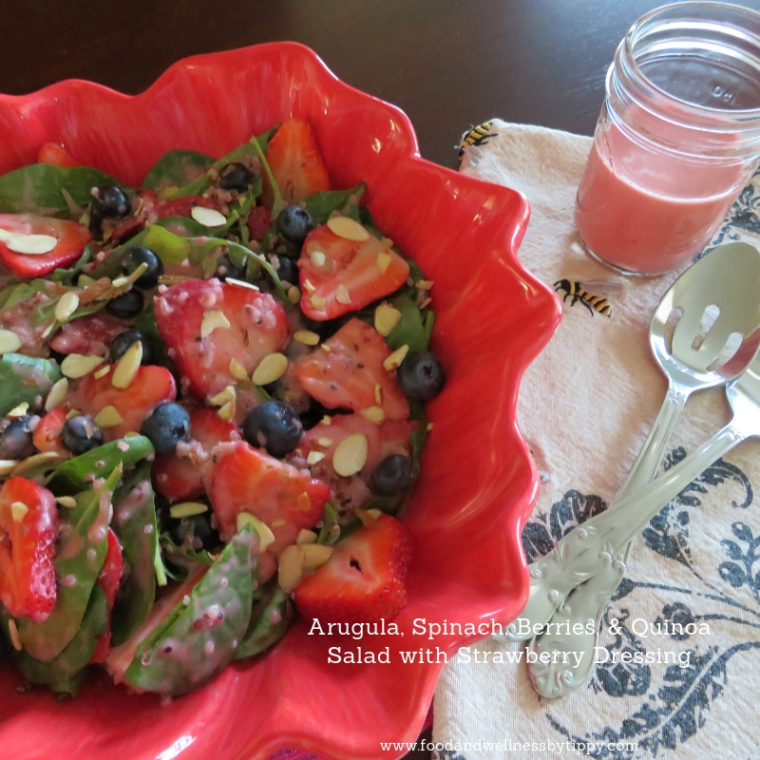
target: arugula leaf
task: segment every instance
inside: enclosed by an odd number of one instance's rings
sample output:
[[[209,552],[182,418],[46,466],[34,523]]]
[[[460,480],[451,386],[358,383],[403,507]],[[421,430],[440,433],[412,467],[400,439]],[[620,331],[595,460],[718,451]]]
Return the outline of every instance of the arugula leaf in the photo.
[[[62,167],[50,164],[38,163],[17,169],[0,176],[0,211],[17,213],[32,212],[44,215],[64,214],[74,216],[86,207],[91,199],[91,191],[93,187],[104,185],[115,185],[123,187],[117,180],[98,170],[86,167]],[[72,209],[72,202],[77,207]]]

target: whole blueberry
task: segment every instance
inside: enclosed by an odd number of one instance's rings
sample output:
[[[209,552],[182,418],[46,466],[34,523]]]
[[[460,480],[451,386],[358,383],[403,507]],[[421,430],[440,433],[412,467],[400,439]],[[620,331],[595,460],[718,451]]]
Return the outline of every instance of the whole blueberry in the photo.
[[[276,272],[280,280],[292,284],[298,284],[299,280],[299,270],[297,264],[293,259],[278,255]]]
[[[126,276],[131,274],[144,263],[147,267],[141,276],[134,283],[138,288],[147,289],[155,287],[158,283],[158,279],[164,272],[164,266],[162,261],[154,251],[144,246],[132,246],[124,252],[121,264],[121,270]]]
[[[140,433],[150,439],[156,452],[160,454],[166,454],[174,452],[179,442],[189,438],[190,420],[187,411],[179,404],[172,402],[164,402],[155,407],[152,413],[142,423]]]
[[[61,431],[61,439],[64,445],[75,455],[82,454],[101,445],[104,439],[102,431],[92,418],[84,415],[78,415],[66,420]]]
[[[376,467],[371,474],[369,484],[371,490],[376,494],[382,496],[391,496],[400,494],[411,485],[413,478],[412,460],[407,456],[397,453],[386,456]]]
[[[302,243],[308,234],[314,227],[314,222],[312,217],[306,209],[299,205],[295,204],[285,207],[278,215],[276,222],[278,230],[283,237],[290,241],[297,243]]]
[[[262,403],[250,410],[244,419],[242,428],[244,437],[248,443],[259,448],[265,448],[268,453],[275,457],[283,457],[292,451],[298,444],[303,433],[303,427],[299,416],[289,404],[278,400],[270,400]]]
[[[241,163],[234,162],[227,165],[220,170],[220,188],[228,190],[234,190],[240,192],[247,190],[252,178],[251,172]]]
[[[141,342],[143,350],[141,364],[146,365],[158,363],[158,351],[154,340],[153,340],[140,331],[135,329],[130,329],[119,334],[112,340],[109,351],[109,357],[111,362],[115,362],[119,360],[130,347],[136,342]]]
[[[122,293],[109,301],[106,305],[106,311],[118,318],[123,319],[129,319],[138,315],[142,310],[144,306],[144,297],[142,291],[134,287],[129,290]]]
[[[32,421],[40,419],[28,414],[20,417],[0,419],[0,460],[19,460],[30,456],[35,453],[35,447],[33,441]]]
[[[426,351],[415,351],[408,354],[399,367],[397,373],[397,380],[403,392],[411,399],[425,401],[431,399],[440,393],[445,383],[445,374],[441,363],[433,353]]]
[[[116,219],[124,217],[131,213],[132,207],[131,201],[129,195],[120,187],[113,185],[108,185],[94,188],[92,192],[91,213],[102,218],[112,218]]]

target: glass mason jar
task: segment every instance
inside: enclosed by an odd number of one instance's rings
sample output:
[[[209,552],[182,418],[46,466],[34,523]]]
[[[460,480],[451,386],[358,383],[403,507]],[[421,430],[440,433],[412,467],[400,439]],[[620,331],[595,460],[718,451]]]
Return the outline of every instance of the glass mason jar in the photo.
[[[595,258],[626,274],[652,275],[669,271],[687,262],[709,242],[760,162],[760,13],[739,6],[716,2],[684,2],[657,8],[636,21],[620,44],[606,78],[606,94],[586,167],[578,190],[575,222],[585,249]]]

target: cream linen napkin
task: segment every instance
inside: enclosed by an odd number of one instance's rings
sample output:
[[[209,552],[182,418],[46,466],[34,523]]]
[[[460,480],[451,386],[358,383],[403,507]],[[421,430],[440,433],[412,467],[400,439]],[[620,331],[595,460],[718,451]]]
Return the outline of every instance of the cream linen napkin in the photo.
[[[554,701],[539,698],[529,683],[525,663],[510,663],[508,657],[525,656],[525,647],[489,640],[462,651],[446,666],[435,695],[433,736],[440,758],[462,760],[587,755],[597,758],[726,758],[741,760],[760,757],[758,718],[760,642],[760,442],[753,439],[715,463],[650,522],[636,543],[627,575],[603,621],[599,655],[591,681],[566,698]],[[568,297],[559,331],[524,375],[518,405],[518,420],[537,463],[542,481],[538,503],[522,536],[529,562],[539,557],[576,524],[605,507],[622,484],[664,397],[666,382],[648,351],[648,324],[657,303],[679,272],[652,279],[625,279],[587,257],[580,251],[572,222],[574,198],[591,139],[548,129],[493,120],[488,139],[465,150],[461,169],[466,173],[521,190],[531,202],[532,217],[518,256],[527,268],[551,287],[562,280],[580,281],[588,292],[605,299],[611,307],[610,317]],[[710,389],[691,398],[664,465],[675,463],[729,419],[722,391]],[[741,238],[760,247],[760,180],[756,175],[712,245]]]

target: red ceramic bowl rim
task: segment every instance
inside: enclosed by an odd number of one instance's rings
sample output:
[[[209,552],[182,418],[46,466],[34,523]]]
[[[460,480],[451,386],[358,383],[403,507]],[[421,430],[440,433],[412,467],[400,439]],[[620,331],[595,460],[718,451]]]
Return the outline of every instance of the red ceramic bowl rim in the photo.
[[[508,221],[494,219],[488,220],[489,229],[502,238],[499,244],[503,261],[520,285],[532,293],[531,335],[520,343],[519,356],[511,366],[511,394],[504,400],[511,429],[507,434],[515,437],[516,457],[522,459],[530,474],[521,496],[511,508],[503,508],[496,515],[496,523],[503,532],[509,551],[514,553],[513,596],[507,601],[512,618],[521,608],[528,594],[527,568],[520,541],[521,528],[535,502],[538,486],[538,477],[526,444],[518,430],[515,419],[517,388],[524,370],[552,335],[559,321],[560,309],[555,294],[524,270],[517,257],[517,249],[527,224],[529,204],[513,190],[472,179],[421,159],[415,132],[407,116],[394,106],[353,88],[337,79],[313,50],[297,43],[283,42],[185,58],[172,65],[144,92],[137,96],[127,96],[96,84],[79,80],[66,80],[25,96],[0,96],[0,117],[5,107],[15,112],[33,112],[40,107],[40,122],[46,122],[46,109],[52,102],[65,99],[67,92],[82,88],[108,98],[118,97],[130,101],[149,99],[175,77],[198,68],[228,65],[231,55],[242,61],[248,58],[260,61],[282,57],[302,58],[321,72],[320,87],[333,88],[345,98],[355,100],[370,111],[380,109],[400,131],[394,149],[394,166],[401,166],[431,174],[443,184],[450,181],[465,187],[484,189],[510,207],[512,216]],[[290,735],[280,734],[249,738],[246,751],[260,756],[297,743],[311,750],[347,758],[372,757],[370,747],[377,747],[376,737],[369,739],[365,746],[333,746],[330,737],[321,736],[317,728],[293,726]],[[395,727],[405,739],[414,739],[425,721],[433,691],[442,665],[432,664],[416,677],[414,700],[404,725]],[[32,128],[23,148],[0,156],[0,172],[33,161],[32,148],[52,136],[32,118],[28,123]],[[501,606],[497,603],[478,619],[497,619],[504,613],[504,599]],[[447,642],[451,651],[479,637],[463,636]],[[34,132],[34,127],[40,127],[39,135]],[[0,738],[5,730],[0,725]]]

